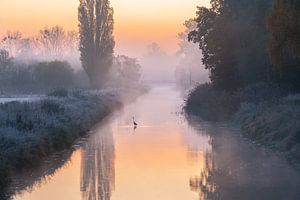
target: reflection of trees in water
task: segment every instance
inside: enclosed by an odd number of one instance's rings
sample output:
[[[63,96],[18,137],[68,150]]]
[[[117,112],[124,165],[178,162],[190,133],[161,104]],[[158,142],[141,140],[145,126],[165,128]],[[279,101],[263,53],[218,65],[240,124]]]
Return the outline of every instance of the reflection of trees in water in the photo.
[[[298,173],[290,168],[288,166],[285,160],[259,147],[251,145],[232,134],[229,129],[224,127],[219,129],[208,130],[208,132],[211,136],[211,151],[207,151],[204,156],[205,158],[204,167],[199,176],[190,178],[190,186],[191,190],[199,193],[199,199],[202,200],[210,199],[215,200],[219,199],[223,200],[242,199],[250,200],[255,199],[300,199],[300,192],[298,188],[300,184],[300,177]]]
[[[73,151],[78,149],[74,148],[76,149],[62,151],[52,155],[48,157],[37,167],[32,170],[23,171],[15,174],[13,174],[13,179],[11,184],[9,188],[5,191],[0,192],[0,200],[11,199],[15,195],[21,195],[25,190],[30,192],[35,190],[50,182],[55,175],[62,169],[66,167],[70,164],[70,158],[72,157]]]
[[[231,196],[232,194],[236,194],[239,188],[231,188],[234,184],[234,176],[231,172],[231,168],[218,168],[215,157],[214,159],[215,154],[211,152],[207,152],[205,156],[204,168],[200,174],[200,176],[196,177],[190,179],[190,186],[191,190],[199,193],[199,200],[213,199],[232,199],[235,195]],[[232,189],[238,189],[236,190],[230,190]],[[230,195],[230,198],[228,196],[226,195]]]
[[[208,199],[209,193],[213,193],[216,191],[216,187],[215,183],[210,179],[212,179],[212,175],[211,172],[212,172],[214,167],[212,162],[211,155],[210,153],[207,153],[205,157],[205,161],[204,166],[205,166],[203,170],[199,176],[192,178],[190,178],[190,187],[192,191],[200,193],[199,194],[199,196],[201,200]]]
[[[85,145],[82,150],[81,178],[81,190],[83,195],[83,199],[90,200],[109,200],[113,191],[115,187],[115,170],[114,165],[115,157],[114,146],[113,135],[110,128],[103,128],[101,132],[97,133],[93,136],[90,139]]]

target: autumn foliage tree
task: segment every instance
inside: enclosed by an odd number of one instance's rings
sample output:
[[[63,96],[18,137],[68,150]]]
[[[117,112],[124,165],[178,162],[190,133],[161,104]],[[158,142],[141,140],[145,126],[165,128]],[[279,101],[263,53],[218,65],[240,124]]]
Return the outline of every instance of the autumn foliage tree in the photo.
[[[271,37],[268,44],[268,52],[270,56],[271,61],[275,66],[280,75],[280,80],[286,82],[290,82],[299,87],[300,83],[299,77],[300,73],[300,0],[274,0],[272,12],[268,18],[267,23],[268,28],[271,33]]]
[[[106,76],[112,64],[113,56],[113,52],[115,44],[113,34],[113,26],[114,22],[113,17],[113,9],[110,5],[109,0],[80,0],[80,4],[78,10],[80,41],[79,49],[81,53],[81,59],[82,65],[88,76],[90,80],[92,87],[98,88],[102,86]]]

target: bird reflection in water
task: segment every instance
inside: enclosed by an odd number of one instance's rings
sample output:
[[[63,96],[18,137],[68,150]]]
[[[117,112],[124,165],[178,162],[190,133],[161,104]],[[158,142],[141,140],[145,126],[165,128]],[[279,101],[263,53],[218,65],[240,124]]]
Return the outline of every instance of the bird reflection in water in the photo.
[[[94,134],[85,145],[82,150],[81,178],[81,189],[84,200],[109,200],[111,196],[112,192],[115,188],[115,152],[114,146],[113,135],[110,127],[103,127],[99,132]]]

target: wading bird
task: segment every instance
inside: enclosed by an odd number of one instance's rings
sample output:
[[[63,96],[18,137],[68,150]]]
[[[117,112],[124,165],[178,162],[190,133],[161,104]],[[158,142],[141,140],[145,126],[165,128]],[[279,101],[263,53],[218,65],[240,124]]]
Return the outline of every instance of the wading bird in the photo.
[[[137,127],[138,125],[135,121],[134,116],[133,119],[133,123],[134,127]]]

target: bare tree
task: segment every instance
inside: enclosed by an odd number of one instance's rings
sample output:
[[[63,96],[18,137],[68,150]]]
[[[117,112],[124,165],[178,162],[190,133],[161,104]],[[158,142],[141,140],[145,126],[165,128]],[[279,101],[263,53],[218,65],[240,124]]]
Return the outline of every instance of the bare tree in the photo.
[[[38,46],[39,46],[38,42],[37,42],[35,37],[30,37],[26,38],[22,38],[19,42],[18,47],[18,52],[16,56],[14,56],[18,59],[22,58],[23,59],[32,59],[33,57],[38,55]]]
[[[78,32],[74,31],[71,31],[67,32],[65,36],[65,40],[64,43],[65,47],[64,51],[65,50],[67,54],[74,54],[74,52],[78,51],[79,43],[79,37]]]
[[[55,26],[51,28],[47,28],[47,27],[40,31],[40,33],[37,39],[40,44],[40,48],[41,47],[44,54],[52,56],[57,56],[61,54],[61,50],[64,48],[64,44],[66,36],[65,31],[62,27],[59,26]]]
[[[19,46],[18,48],[19,43],[22,38],[22,34],[18,31],[13,31],[15,32],[9,31],[8,31],[6,35],[5,35],[1,41],[1,44],[2,48],[6,49],[9,53],[9,55],[15,57],[17,55]]]
[[[82,65],[88,76],[93,87],[101,87],[110,68],[112,64],[113,56],[113,51],[115,44],[113,34],[113,10],[110,4],[109,0],[80,0],[80,4],[78,10],[79,25],[80,37],[80,42],[79,49],[81,53],[81,59]]]

